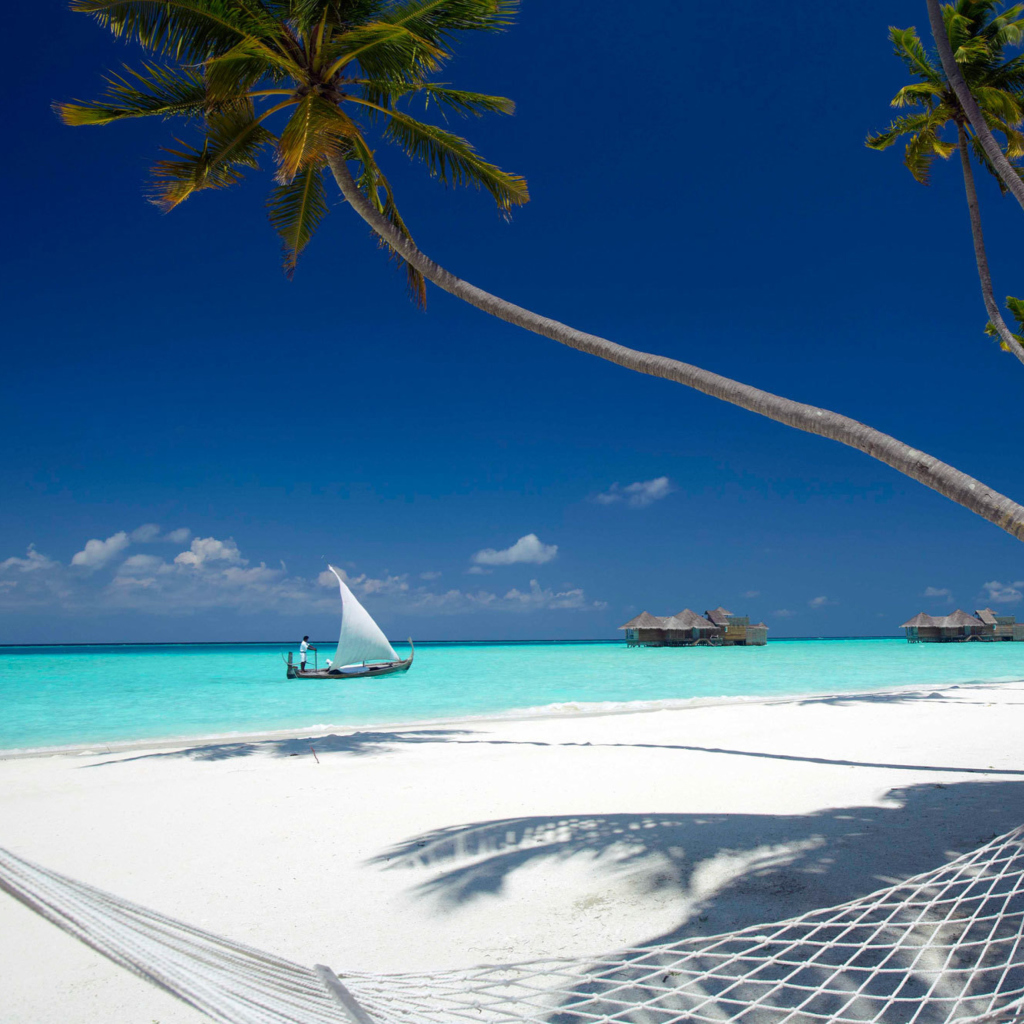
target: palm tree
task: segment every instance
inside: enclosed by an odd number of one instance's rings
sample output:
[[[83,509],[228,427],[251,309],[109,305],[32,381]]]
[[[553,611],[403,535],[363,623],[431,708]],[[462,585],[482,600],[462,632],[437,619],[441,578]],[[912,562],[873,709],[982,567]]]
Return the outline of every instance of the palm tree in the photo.
[[[97,104],[57,103],[58,115],[69,125],[98,125],[137,116],[181,117],[199,123],[202,138],[195,145],[183,144],[154,165],[154,202],[168,211],[200,189],[224,187],[239,182],[244,168],[256,168],[261,152],[273,148],[278,186],[268,198],[269,217],[283,240],[285,269],[292,274],[297,259],[328,210],[322,177],[331,153],[356,163],[358,186],[402,236],[409,236],[391,190],[366,140],[364,124],[382,128],[383,135],[445,182],[486,187],[503,213],[528,200],[525,180],[481,159],[465,139],[411,116],[398,102],[415,96],[457,114],[512,113],[514,105],[505,98],[457,90],[426,79],[446,61],[450,37],[457,31],[496,31],[508,25],[516,0],[295,0],[72,0],[71,10],[88,13],[118,36],[126,36],[174,60],[108,76],[107,94]],[[410,288],[418,302],[426,301],[423,278],[408,266]],[[275,134],[267,124],[277,114],[284,123]]]
[[[999,336],[1001,347],[1024,363],[1024,344],[1007,328],[993,293],[970,154],[996,178],[1002,191],[1008,190],[966,112],[957,91],[924,48],[914,28],[889,30],[895,52],[917,81],[898,90],[891,106],[916,108],[914,112],[895,119],[887,129],[866,139],[869,148],[883,150],[906,136],[905,164],[917,181],[928,185],[933,159],[959,153],[982,294],[990,320],[989,333]],[[1005,47],[1024,38],[1024,4],[1017,4],[999,13],[1000,0],[957,0],[941,9],[943,32],[954,54],[956,65],[988,128],[1002,132],[1006,139],[1005,158],[1014,159],[1024,156],[1024,136],[1019,129],[1024,117],[1024,57],[1003,58]],[[955,129],[956,142],[946,141],[942,135],[950,125]],[[1011,165],[1019,181],[1019,170]]]
[[[200,138],[175,150],[154,166],[155,202],[170,209],[198,190],[234,185],[267,149],[275,155],[277,184],[269,200],[270,215],[283,240],[288,272],[327,211],[322,173],[329,169],[345,199],[407,268],[414,295],[422,302],[424,279],[492,315],[573,348],[639,372],[674,381],[776,421],[853,447],[909,476],[1024,540],[1024,507],[968,475],[880,431],[829,410],[795,402],[680,361],[631,349],[514,305],[448,272],[418,249],[397,209],[392,191],[366,135],[373,132],[423,163],[441,181],[486,187],[504,213],[528,199],[525,181],[484,161],[466,140],[410,116],[401,104],[413,95],[459,114],[511,113],[509,100],[453,89],[430,78],[452,55],[453,41],[463,31],[498,31],[509,25],[517,0],[72,0],[72,10],[88,14],[117,35],[127,37],[164,58],[108,78],[107,94],[95,103],[61,103],[56,109],[66,124],[99,125],[137,116],[183,117],[198,129]]]
[[[926,0],[931,30],[943,69],[977,135],[979,142],[995,168],[1002,183],[1024,209],[1024,180],[1010,163],[989,129],[984,116],[958,68],[945,27],[942,9],[939,0]]]

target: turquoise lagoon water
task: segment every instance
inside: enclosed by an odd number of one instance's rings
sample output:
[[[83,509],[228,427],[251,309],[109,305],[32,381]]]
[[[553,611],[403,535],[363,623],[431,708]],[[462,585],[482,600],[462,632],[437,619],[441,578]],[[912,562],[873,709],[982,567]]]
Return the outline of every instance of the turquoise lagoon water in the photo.
[[[0,749],[45,747],[173,737],[195,737],[303,727],[381,725],[519,712],[558,713],[707,698],[844,692],[902,686],[1024,679],[1024,643],[910,644],[898,639],[831,640],[773,641],[761,648],[627,649],[623,643],[587,642],[500,644],[426,644],[418,646],[413,670],[371,681],[286,680],[281,645],[58,646],[0,648]]]

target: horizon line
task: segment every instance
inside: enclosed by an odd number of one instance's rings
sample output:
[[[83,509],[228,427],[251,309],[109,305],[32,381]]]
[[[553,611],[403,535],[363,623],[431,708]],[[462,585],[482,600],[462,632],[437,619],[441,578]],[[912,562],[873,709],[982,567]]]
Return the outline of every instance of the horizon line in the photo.
[[[115,641],[0,643],[0,650],[12,648],[75,647],[140,647],[163,646],[294,646],[297,641],[262,641],[220,640],[216,641]],[[558,639],[468,640],[435,639],[413,641],[419,645],[457,644],[462,645],[538,644],[587,643],[625,644],[625,638],[560,638]],[[769,638],[768,643],[787,641],[880,639],[905,639],[900,634],[885,634],[831,635],[806,635]],[[393,644],[403,644],[409,641],[405,640],[388,640]],[[334,640],[317,642],[334,644]]]

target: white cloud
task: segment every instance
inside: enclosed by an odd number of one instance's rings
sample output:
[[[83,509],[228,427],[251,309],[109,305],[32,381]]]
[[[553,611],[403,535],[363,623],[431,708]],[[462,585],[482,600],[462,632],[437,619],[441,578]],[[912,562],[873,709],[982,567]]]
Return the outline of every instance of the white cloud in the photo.
[[[607,505],[624,501],[630,508],[644,508],[655,502],[668,496],[675,489],[666,475],[651,480],[634,482],[624,487],[616,482],[607,491],[595,495],[594,499],[597,503]]]
[[[939,588],[928,586],[923,592],[922,596],[929,598],[933,598],[937,599],[942,598],[948,603],[952,603],[953,599],[951,590],[948,588]]]
[[[1015,581],[1011,583],[1004,583],[997,581],[992,581],[982,584],[986,594],[986,598],[990,603],[999,604],[1015,603],[1021,600],[1022,596],[1021,588],[1024,588],[1024,581]]]
[[[10,573],[14,572],[25,573],[51,569],[61,564],[36,551],[34,545],[30,544],[26,552],[26,558],[10,557],[0,563],[0,573]]]
[[[512,587],[505,595],[503,600],[524,608],[568,609],[577,610],[606,608],[606,602],[588,602],[582,588],[574,588],[556,592],[549,588],[542,588],[536,580],[530,580],[530,591],[524,592]]]
[[[127,558],[117,569],[117,574],[127,576],[149,574],[170,568],[164,560],[157,556],[146,554],[136,554]]]
[[[0,562],[0,607],[20,611],[30,607],[43,607],[63,604],[71,590],[65,577],[70,573],[60,562],[38,552],[33,545],[29,545],[24,558],[10,557]],[[76,571],[74,575],[81,580],[83,574]]]
[[[346,580],[353,592],[364,596],[374,594],[393,594],[406,592],[410,589],[407,580],[407,574],[399,575],[390,575],[386,574],[380,578],[375,578],[362,574],[354,578],[345,573]]]
[[[536,534],[531,533],[520,538],[511,547],[502,550],[484,549],[475,553],[471,558],[475,564],[495,566],[521,563],[542,564],[549,562],[557,556],[558,545],[548,545],[541,542]]]
[[[172,560],[149,552],[122,555],[131,540],[123,531],[104,541],[89,541],[73,565],[63,564],[28,547],[25,557],[11,557],[0,562],[0,609],[55,608],[82,615],[118,609],[157,615],[186,615],[214,608],[231,609],[241,613],[274,610],[284,613],[338,612],[335,577],[326,569],[310,579],[289,575],[283,561],[278,568],[250,564],[233,539],[197,538]],[[526,613],[543,610],[589,611],[606,607],[605,602],[588,599],[582,589],[567,583],[555,590],[531,579],[528,591],[511,588],[503,596],[484,590],[432,590],[429,583],[441,573],[422,573],[412,583],[408,573],[354,574],[352,570],[343,574],[349,586],[374,613],[397,616],[487,612]],[[555,546],[543,545],[531,534],[509,549],[531,557],[552,558]]]
[[[494,570],[485,568],[479,565],[474,565],[465,571],[470,575],[491,575]]]
[[[184,527],[169,531],[165,534],[161,534],[161,527],[155,523],[145,523],[133,530],[130,535],[130,540],[135,543],[145,543],[162,542],[176,544],[186,544],[191,536],[191,530]]]
[[[794,611],[784,608],[783,609],[779,609],[772,613],[775,617],[780,618],[788,618],[793,616],[796,614]]]
[[[752,599],[756,598],[760,596],[760,592],[756,590],[750,590],[743,592],[742,596],[745,598]]]
[[[833,605],[837,603],[836,601],[830,599],[825,596],[819,596],[811,599],[807,602],[808,606],[815,609],[821,608],[828,605]]]
[[[419,573],[419,578],[426,581],[436,580],[442,576],[442,572],[438,571],[427,571]]]
[[[235,541],[229,537],[226,541],[221,541],[211,537],[193,539],[189,550],[181,552],[174,558],[175,564],[198,566],[205,563],[220,561],[225,561],[232,564],[247,564],[247,560],[243,559]]]
[[[105,540],[93,539],[88,540],[83,549],[74,555],[71,562],[72,566],[80,566],[85,568],[94,569],[104,566],[111,559],[129,546],[130,541],[126,531],[119,531]]]

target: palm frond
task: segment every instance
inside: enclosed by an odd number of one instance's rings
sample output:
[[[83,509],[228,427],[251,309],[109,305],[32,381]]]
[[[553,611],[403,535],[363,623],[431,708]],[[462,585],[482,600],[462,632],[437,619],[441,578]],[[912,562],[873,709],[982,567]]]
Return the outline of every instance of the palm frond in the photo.
[[[509,98],[449,88],[447,83],[416,82],[412,83],[394,83],[384,80],[358,79],[351,83],[363,86],[366,98],[375,104],[391,108],[401,98],[413,95],[423,96],[425,108],[432,102],[464,116],[481,116],[486,113],[515,114],[515,103]]]
[[[239,103],[213,114],[207,121],[207,130],[201,146],[195,147],[182,142],[182,150],[167,150],[175,159],[158,161],[151,170],[154,183],[152,201],[165,210],[172,209],[198,190],[209,188],[225,188],[242,179],[242,168],[257,168],[260,151],[275,138],[259,121],[250,103]]]
[[[986,85],[975,85],[971,90],[979,105],[988,116],[1014,124],[1019,124],[1024,116],[1021,105],[1015,97],[1007,90]]]
[[[943,143],[932,129],[928,129],[911,136],[906,146],[904,163],[915,179],[922,184],[929,184],[932,161],[936,155],[947,157],[956,150],[956,145]]]
[[[378,19],[386,8],[386,0],[286,0],[281,4],[283,15],[303,34],[309,33],[322,22],[331,27],[343,28]]]
[[[423,161],[431,174],[447,184],[483,187],[491,194],[501,211],[507,215],[513,206],[528,202],[529,196],[525,179],[520,176],[508,173],[478,156],[473,147],[467,140],[435,126],[426,124],[394,109],[377,108],[378,112],[388,116],[384,135],[399,145],[410,158]],[[370,107],[368,101],[352,100]]]
[[[375,161],[374,155],[360,135],[352,144],[352,156],[359,162],[360,171],[356,178],[357,184],[373,205],[399,232],[402,236],[412,241],[412,236],[398,210],[391,185]],[[426,308],[426,284],[423,275],[382,238],[378,236],[378,244],[388,249],[392,259],[403,265],[406,271],[407,286],[410,296],[419,308]]]
[[[131,39],[148,49],[164,52],[178,59],[201,60],[225,51],[244,39],[264,45],[278,33],[278,24],[256,0],[71,0],[71,11],[88,14],[117,36]]]
[[[976,36],[965,39],[954,51],[954,58],[958,64],[977,64],[989,60],[993,55],[992,49],[987,40],[981,37]]]
[[[98,125],[133,117],[158,116],[167,117],[180,116],[191,117],[203,115],[209,107],[206,86],[202,74],[191,68],[169,67],[146,63],[141,71],[125,66],[123,75],[109,74],[106,79],[107,87],[101,99],[93,103],[56,103],[54,107],[60,118],[67,125]]]
[[[931,63],[914,27],[903,29],[891,26],[889,34],[896,54],[913,74],[932,83],[942,85],[944,81],[935,66]]]
[[[308,244],[319,225],[329,211],[323,179],[323,160],[311,162],[300,169],[291,181],[274,189],[268,200],[268,213],[270,221],[282,240],[284,270],[289,278],[293,276],[299,255]]]
[[[328,151],[343,145],[346,140],[358,134],[358,130],[349,117],[333,104],[314,94],[310,93],[297,103],[294,111],[279,136],[276,155],[280,166],[275,179],[286,185],[304,168],[313,162],[320,162]]]
[[[1003,11],[991,21],[990,26],[991,37],[995,46],[1001,48],[1007,45],[1019,45],[1024,39],[1024,5],[1016,4]]]
[[[1007,157],[1011,160],[1018,159],[1024,156],[1024,133],[1017,129],[1008,125],[1004,128],[1007,140],[1006,151]]]
[[[392,7],[385,19],[397,24],[405,25],[421,36],[437,43],[446,43],[453,33],[467,31],[502,31],[512,24],[519,5],[518,0],[407,0]]]
[[[935,115],[934,110],[924,113],[902,116],[891,122],[888,128],[876,134],[868,136],[865,143],[868,148],[879,150],[883,150],[891,146],[902,136],[908,134],[915,134],[925,131],[934,131],[942,122]]]
[[[891,102],[891,106],[897,108],[908,106],[918,106],[933,103],[944,95],[945,90],[940,84],[929,82],[918,82],[902,87]]]
[[[446,55],[444,50],[405,26],[382,20],[354,28],[332,39],[324,47],[324,62],[328,66],[327,77],[332,76],[350,65],[357,64],[369,78],[401,82],[412,81],[437,70]]]
[[[1006,305],[1016,320],[1019,328],[1024,332],[1024,300],[1011,296],[1006,296]]]
[[[225,98],[242,94],[266,76],[277,82],[296,73],[292,62],[275,51],[268,52],[265,47],[255,46],[246,38],[222,54],[211,57],[203,64],[208,92],[212,98]]]
[[[1016,94],[1024,93],[1024,55],[1019,55],[1004,61],[990,72],[987,77],[988,83],[995,87],[1005,89]]]
[[[1007,296],[1005,301],[1007,307],[1016,321],[1019,330],[1024,332],[1024,301],[1012,296]],[[985,332],[991,336],[999,338],[999,332],[990,320],[985,327]],[[1024,333],[1010,333],[1020,344],[1024,345]],[[1009,347],[1006,342],[1000,339],[1000,348],[1005,351],[1009,351]]]

